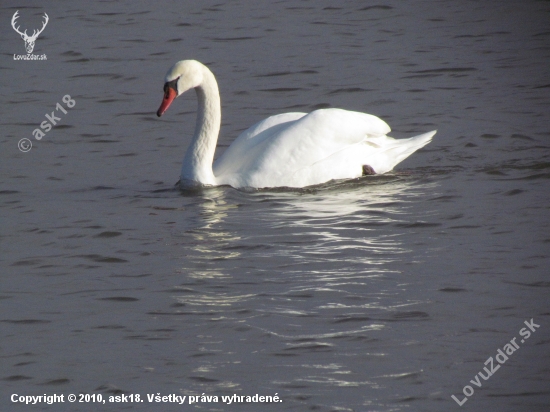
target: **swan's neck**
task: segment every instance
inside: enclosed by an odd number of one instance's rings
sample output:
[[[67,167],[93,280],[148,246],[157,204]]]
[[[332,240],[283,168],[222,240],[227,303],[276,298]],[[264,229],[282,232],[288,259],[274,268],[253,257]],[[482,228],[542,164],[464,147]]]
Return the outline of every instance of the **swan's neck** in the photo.
[[[181,174],[182,183],[186,183],[208,185],[216,185],[216,179],[213,173],[212,166],[214,156],[221,122],[221,109],[219,91],[214,75],[205,67],[202,84],[195,88],[198,100],[198,110],[194,135],[185,155],[183,162]]]

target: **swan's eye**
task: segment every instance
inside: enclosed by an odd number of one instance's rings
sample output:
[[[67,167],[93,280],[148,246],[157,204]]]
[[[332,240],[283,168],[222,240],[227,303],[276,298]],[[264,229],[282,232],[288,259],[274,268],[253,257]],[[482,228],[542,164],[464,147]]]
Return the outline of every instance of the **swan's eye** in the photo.
[[[171,88],[176,91],[177,94],[178,90],[177,83],[179,79],[179,76],[178,78],[169,82],[166,82],[164,86],[164,93],[167,93],[169,88]]]

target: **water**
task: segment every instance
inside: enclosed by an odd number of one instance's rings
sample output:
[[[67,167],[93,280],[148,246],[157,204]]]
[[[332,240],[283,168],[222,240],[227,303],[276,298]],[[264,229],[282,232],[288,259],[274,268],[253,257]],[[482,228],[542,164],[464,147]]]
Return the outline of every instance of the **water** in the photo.
[[[462,410],[543,411],[550,406],[549,376],[550,312],[548,307],[550,134],[549,113],[549,2],[444,1],[378,2],[347,1],[138,2],[39,2],[25,7],[13,1],[2,2],[2,118],[0,195],[1,207],[0,410],[104,411],[143,410],[435,411],[460,409],[451,395],[462,401],[466,384],[474,390]],[[180,98],[161,120],[154,115],[161,101],[164,73],[177,59],[194,58],[207,64],[219,79],[223,118],[219,154],[241,130],[271,114],[335,106],[382,116],[398,139],[438,128],[433,142],[398,166],[394,173],[300,190],[240,191],[225,187],[183,192],[175,187],[185,147],[194,129],[196,102],[193,92]],[[141,395],[142,403],[23,405],[10,402],[10,395],[64,394]],[[497,353],[532,319],[540,326],[480,388],[470,382]],[[20,24],[39,27],[45,11],[51,20],[36,42],[34,54],[47,54],[47,61],[13,61],[13,54],[24,54],[24,43],[8,24],[17,9]],[[68,93],[76,103],[39,142],[31,133]],[[146,394],[219,395],[219,402],[187,404],[148,403]],[[279,395],[283,403],[225,405],[221,395],[257,395]],[[32,151],[22,154],[16,145],[23,136],[32,140]]]

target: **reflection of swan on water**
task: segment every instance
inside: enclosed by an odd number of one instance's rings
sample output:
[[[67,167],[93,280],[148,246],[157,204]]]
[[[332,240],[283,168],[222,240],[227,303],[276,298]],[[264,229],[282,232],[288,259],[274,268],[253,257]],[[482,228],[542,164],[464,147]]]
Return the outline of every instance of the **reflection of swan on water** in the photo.
[[[229,213],[239,207],[226,199],[227,188],[209,187],[198,190],[192,190],[193,195],[188,197],[190,203],[186,208],[185,218],[181,219],[178,225],[179,234],[176,234],[182,247],[190,252],[186,257],[181,269],[190,278],[203,279],[228,277],[215,262],[230,259],[238,258],[242,253],[238,250],[234,250],[229,247],[240,240],[240,236],[229,229],[226,221]],[[210,262],[205,266],[203,262]]]
[[[191,88],[195,88],[198,99],[198,111],[195,133],[184,158],[181,174],[181,185],[229,185],[235,187],[303,187],[322,183],[335,179],[357,178],[364,174],[381,174],[387,172],[415,151],[429,143],[435,131],[407,139],[396,140],[385,135],[391,130],[384,121],[372,115],[339,109],[322,109],[309,113],[288,113],[272,116],[256,124],[242,133],[213,164],[213,160],[221,122],[221,111],[219,91],[215,77],[207,67],[195,60],[185,60],[175,64],[166,75],[164,89],[165,94],[157,115],[161,116],[168,108],[174,99]]]
[[[297,191],[260,191],[254,196],[264,199],[271,199],[278,204],[278,208],[268,208],[264,213],[277,216],[267,220],[285,222],[285,215],[287,219],[285,225],[296,226],[329,226],[338,221],[347,221],[353,228],[352,222],[357,222],[358,227],[368,222],[393,222],[400,221],[400,216],[406,214],[410,205],[415,203],[426,193],[432,193],[438,186],[437,182],[422,181],[420,176],[401,174],[389,174],[382,176],[378,176],[327,184],[310,189],[301,189]],[[362,184],[363,179],[369,179],[369,185]]]

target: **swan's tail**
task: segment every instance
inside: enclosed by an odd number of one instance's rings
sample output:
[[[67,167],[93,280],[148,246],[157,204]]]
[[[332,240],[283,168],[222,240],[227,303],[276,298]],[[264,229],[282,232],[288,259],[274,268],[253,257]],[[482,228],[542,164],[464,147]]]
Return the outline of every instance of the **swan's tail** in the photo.
[[[390,150],[397,150],[394,152],[396,159],[396,165],[402,161],[419,149],[431,142],[433,136],[436,134],[437,130],[433,131],[429,132],[416,136],[406,139],[398,140],[401,144],[395,148]]]
[[[394,139],[392,144],[390,144],[388,148],[378,155],[380,160],[384,159],[378,167],[375,167],[371,164],[378,174],[385,173],[392,170],[395,166],[404,160],[416,151],[431,142],[432,138],[436,133],[438,131],[435,130],[430,132],[426,133],[406,139]]]

